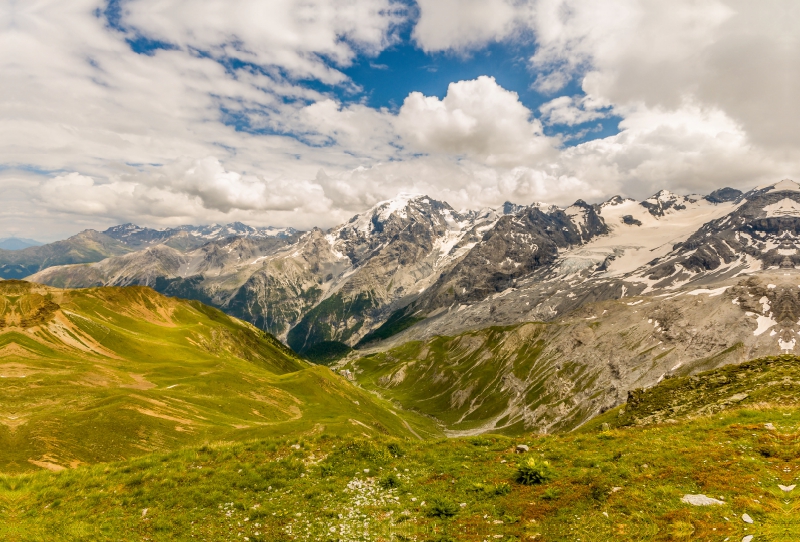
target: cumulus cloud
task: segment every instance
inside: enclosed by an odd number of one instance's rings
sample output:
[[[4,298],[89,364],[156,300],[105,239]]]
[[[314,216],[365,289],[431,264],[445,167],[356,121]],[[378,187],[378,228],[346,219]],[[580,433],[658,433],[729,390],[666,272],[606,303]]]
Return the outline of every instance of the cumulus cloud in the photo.
[[[421,152],[435,152],[469,156],[494,165],[518,164],[534,158],[540,158],[552,154],[553,142],[543,134],[541,123],[532,117],[532,112],[519,101],[518,95],[499,86],[493,77],[482,76],[474,80],[451,83],[444,99],[413,92],[405,100],[396,119],[397,129],[413,147]]]
[[[324,61],[323,57],[340,66],[348,66],[359,51],[375,55],[392,41],[391,29],[405,18],[402,6],[390,0],[272,0],[268,2],[257,0],[206,0],[199,2],[188,0],[130,0],[123,5],[122,22],[139,34],[151,39],[169,43],[182,48],[204,51],[218,57],[228,57],[265,66],[281,67],[296,76],[311,77],[330,83],[341,83],[347,78]]]
[[[425,51],[457,50],[462,51],[480,46],[489,41],[499,41],[505,38],[519,27],[518,20],[522,15],[528,12],[525,5],[511,0],[418,0],[420,16],[413,32],[413,38]]]
[[[591,96],[576,97],[570,96],[561,96],[550,101],[540,106],[539,110],[544,120],[549,124],[559,124],[572,126],[607,117],[610,111],[610,104],[606,103]]]
[[[0,229],[51,222],[64,228],[131,220],[156,225],[238,220],[261,225],[329,226],[401,191],[424,192],[461,208],[543,200],[566,205],[578,197],[594,201],[617,193],[643,198],[661,187],[693,193],[731,184],[741,188],[797,174],[800,165],[797,91],[800,87],[799,4],[791,1],[695,0],[419,0],[412,40],[424,50],[468,53],[494,41],[534,40],[537,52],[528,60],[534,88],[544,95],[545,103],[533,111],[491,77],[452,82],[443,98],[412,91],[397,111],[371,108],[364,103],[344,103],[319,89],[331,84],[356,93],[344,70],[360,55],[375,55],[398,40],[397,28],[409,14],[394,0],[211,0],[200,3],[183,0],[125,0],[117,28],[107,24],[101,0],[33,0],[11,3],[0,12],[0,118],[0,188],[14,207],[0,215]],[[574,131],[610,115],[621,118],[618,134],[568,147]],[[137,55],[126,41],[142,38],[167,42],[171,47]],[[584,92],[558,95],[574,80]]]
[[[667,187],[701,191],[722,182],[746,187],[761,179],[797,175],[800,168],[800,126],[794,120],[800,112],[800,102],[792,98],[800,88],[800,39],[793,30],[800,21],[800,3],[778,0],[765,4],[734,0],[660,2],[656,0],[534,0],[507,4],[496,0],[487,3],[487,9],[512,6],[514,13],[503,15],[509,22],[503,28],[527,28],[533,33],[537,47],[529,65],[537,76],[533,87],[544,93],[555,93],[576,78],[581,84],[585,96],[557,96],[538,110],[543,121],[550,125],[573,125],[596,120],[605,112],[623,117],[619,135],[564,150],[557,164],[560,169],[632,190],[632,196],[657,183]],[[440,32],[439,48],[457,51],[496,39],[465,28],[460,36],[452,29]],[[579,155],[581,163],[594,163],[599,170],[584,169],[575,163]],[[433,28],[434,19],[419,22],[422,27]]]

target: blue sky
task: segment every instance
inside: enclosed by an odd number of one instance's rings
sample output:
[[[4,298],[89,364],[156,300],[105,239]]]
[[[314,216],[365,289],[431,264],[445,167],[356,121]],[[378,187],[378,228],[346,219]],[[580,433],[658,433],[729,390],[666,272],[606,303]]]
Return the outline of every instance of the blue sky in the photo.
[[[534,36],[529,32],[513,40],[491,41],[478,48],[459,51],[425,52],[413,39],[412,32],[419,13],[413,4],[408,7],[408,18],[394,30],[392,35],[394,43],[376,55],[360,53],[349,66],[342,68],[334,62],[329,62],[333,68],[340,69],[359,90],[353,90],[351,85],[327,85],[311,78],[297,80],[298,84],[333,96],[342,103],[362,103],[374,108],[387,108],[396,112],[411,92],[420,92],[427,96],[444,98],[451,83],[489,75],[502,87],[517,93],[521,102],[535,114],[539,107],[552,99],[554,93],[541,93],[534,90],[534,82],[538,74],[530,65],[530,58],[537,52]],[[124,4],[119,0],[109,0],[104,9],[98,9],[95,15],[105,20],[110,28],[126,34],[126,41],[134,52],[151,56],[161,50],[172,50],[180,48],[175,43],[146,37],[137,28],[126,25],[123,19]],[[566,147],[616,134],[621,117],[610,115],[604,118],[571,126],[545,126],[545,133],[552,136],[562,135]],[[255,133],[272,133],[272,130],[251,126],[246,115],[238,115],[224,109],[220,112],[224,121],[238,130]],[[271,73],[271,68],[227,58],[217,60],[233,73],[243,69]],[[559,91],[557,95],[584,96],[579,77],[574,77]],[[213,56],[207,51],[195,49],[192,54]]]
[[[577,199],[596,202],[617,194],[642,199],[661,189],[706,193],[725,185],[742,188],[795,175],[800,166],[800,127],[793,121],[800,113],[790,84],[800,48],[788,47],[800,18],[800,3],[778,0],[766,7],[729,0],[650,2],[646,0],[165,0],[40,0],[5,4],[0,18],[1,112],[7,129],[0,133],[0,184],[9,203],[0,215],[0,237],[16,235],[47,240],[126,221],[152,226],[240,221],[257,225],[329,227],[401,192],[424,193],[462,209],[542,201],[566,206]]]

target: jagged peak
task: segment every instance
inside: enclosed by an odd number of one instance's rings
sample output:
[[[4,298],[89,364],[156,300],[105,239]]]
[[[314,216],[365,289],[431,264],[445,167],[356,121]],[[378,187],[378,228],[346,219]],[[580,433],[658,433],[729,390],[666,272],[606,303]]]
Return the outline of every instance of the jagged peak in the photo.
[[[685,199],[685,197],[674,193],[666,189],[662,189],[644,201],[648,202],[653,203],[668,201],[673,201],[679,199]]]
[[[441,202],[423,194],[415,193],[400,193],[391,199],[378,202],[365,212],[353,216],[347,223],[335,228],[335,230],[352,229],[368,232],[372,230],[376,222],[381,223],[385,222],[394,215],[402,219],[408,218],[408,211],[415,208],[419,210],[436,209],[453,212],[452,208],[446,202]]]
[[[515,214],[525,208],[525,205],[518,204],[508,201],[506,201],[500,209],[503,215]]]
[[[589,209],[593,207],[587,203],[583,200],[582,199],[578,199],[569,207],[577,207],[587,209]]]
[[[537,209],[545,214],[550,214],[557,211],[561,210],[561,208],[553,204],[548,203],[544,202],[534,202],[527,207]]]
[[[600,205],[601,208],[610,207],[624,204],[630,202],[634,202],[633,198],[624,198],[620,195],[616,195],[602,203]]]

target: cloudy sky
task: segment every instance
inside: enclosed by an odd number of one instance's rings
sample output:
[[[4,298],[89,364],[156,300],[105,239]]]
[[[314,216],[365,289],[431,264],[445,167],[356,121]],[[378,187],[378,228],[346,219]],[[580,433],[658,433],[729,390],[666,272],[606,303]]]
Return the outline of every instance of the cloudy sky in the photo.
[[[785,0],[335,0],[0,0],[0,194],[0,237],[15,235],[49,241],[81,231],[129,221],[151,226],[241,221],[257,225],[329,227],[399,192],[425,193],[460,209],[539,201],[566,204],[579,198],[595,202],[616,194],[643,198],[664,187],[680,193],[707,192],[724,185],[745,188],[787,177],[800,178],[800,42],[800,2]]]

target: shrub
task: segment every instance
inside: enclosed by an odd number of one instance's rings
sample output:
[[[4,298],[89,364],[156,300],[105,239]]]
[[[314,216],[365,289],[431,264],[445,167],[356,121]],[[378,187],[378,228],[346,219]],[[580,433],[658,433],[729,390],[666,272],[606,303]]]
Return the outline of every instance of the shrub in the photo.
[[[516,478],[516,482],[526,485],[536,485],[545,483],[551,480],[555,477],[555,471],[547,461],[539,461],[534,458],[529,458],[520,462],[517,469]]]
[[[431,498],[428,514],[431,517],[448,518],[456,515],[459,509],[458,505],[442,498],[437,497],[432,499]]]
[[[397,488],[400,486],[400,481],[398,477],[394,473],[390,473],[379,481],[379,486],[385,490]]]
[[[394,457],[397,458],[403,457],[406,453],[398,443],[391,443],[387,445],[388,452]]]

